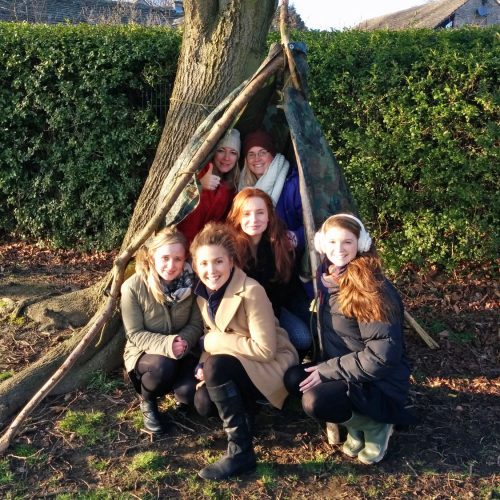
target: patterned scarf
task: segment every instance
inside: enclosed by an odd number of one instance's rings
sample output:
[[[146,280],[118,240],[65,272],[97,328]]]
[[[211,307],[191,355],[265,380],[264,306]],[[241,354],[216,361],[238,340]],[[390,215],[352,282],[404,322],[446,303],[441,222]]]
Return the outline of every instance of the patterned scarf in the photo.
[[[181,275],[170,283],[166,283],[165,281],[161,280],[162,289],[164,293],[166,302],[171,303],[179,302],[187,297],[191,294],[193,285],[194,275],[193,271],[189,263],[185,262]]]

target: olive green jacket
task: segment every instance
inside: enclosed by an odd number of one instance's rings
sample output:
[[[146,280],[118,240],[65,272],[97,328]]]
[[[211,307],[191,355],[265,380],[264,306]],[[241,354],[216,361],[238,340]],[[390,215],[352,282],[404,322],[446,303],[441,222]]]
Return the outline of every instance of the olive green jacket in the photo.
[[[140,356],[144,353],[157,354],[176,359],[172,351],[173,340],[178,335],[187,341],[189,347],[183,355],[189,353],[192,349],[197,347],[197,343],[203,331],[203,325],[202,318],[193,293],[178,302],[161,304],[157,302],[140,276],[135,274],[123,283],[121,290],[121,312],[127,340],[124,353],[125,368],[129,372],[133,370]]]

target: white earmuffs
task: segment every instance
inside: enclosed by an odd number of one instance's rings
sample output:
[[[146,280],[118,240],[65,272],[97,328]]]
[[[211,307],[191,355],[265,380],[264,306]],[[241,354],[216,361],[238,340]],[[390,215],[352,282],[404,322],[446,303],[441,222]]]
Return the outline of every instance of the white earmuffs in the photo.
[[[325,253],[325,235],[323,229],[328,221],[333,218],[340,217],[350,218],[356,222],[360,227],[360,233],[358,241],[358,252],[361,253],[366,252],[371,248],[372,240],[369,234],[366,230],[362,222],[358,218],[354,216],[349,214],[342,213],[340,214],[336,214],[330,217],[324,222],[319,231],[315,234],[314,241],[314,245],[317,252],[324,255]]]
[[[325,254],[324,247],[325,238],[323,233],[321,229],[319,230],[321,231],[316,232],[314,238],[314,245],[315,249],[320,255],[324,255]]]

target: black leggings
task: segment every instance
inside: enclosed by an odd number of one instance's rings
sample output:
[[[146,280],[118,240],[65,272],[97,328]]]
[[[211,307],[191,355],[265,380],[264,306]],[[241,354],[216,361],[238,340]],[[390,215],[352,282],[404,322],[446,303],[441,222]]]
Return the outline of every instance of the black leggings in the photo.
[[[289,393],[298,396],[302,396],[302,405],[305,413],[311,417],[328,422],[339,423],[345,422],[351,418],[353,408],[347,393],[348,386],[345,381],[334,380],[323,382],[304,393],[299,390],[299,384],[310,374],[303,369],[314,365],[316,363],[308,363],[289,368],[284,376],[284,383]]]
[[[135,367],[134,374],[140,382],[140,390],[141,394],[145,400],[150,400],[173,391],[177,401],[187,404],[192,404],[193,402],[196,384],[197,382],[194,376],[194,370],[197,363],[197,359],[189,355],[178,360],[160,355],[144,353],[138,360]]]
[[[246,372],[240,361],[235,356],[224,354],[210,356],[205,360],[203,368],[205,383],[202,387],[197,390],[194,399],[195,408],[201,416],[207,416],[218,415],[215,406],[210,399],[206,386],[213,387],[225,384],[230,381],[234,382],[238,388],[242,397],[247,412],[252,413],[257,413],[256,400],[265,398],[255,386]]]

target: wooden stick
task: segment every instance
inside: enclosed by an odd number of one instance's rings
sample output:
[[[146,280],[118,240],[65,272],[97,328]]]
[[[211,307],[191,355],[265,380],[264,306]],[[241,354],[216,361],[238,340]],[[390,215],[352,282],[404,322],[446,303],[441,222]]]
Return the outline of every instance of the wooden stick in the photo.
[[[300,158],[295,135],[291,132],[291,137],[298,168],[299,176],[299,189],[302,203],[303,213],[303,218],[312,271],[318,268],[320,260],[314,246],[315,225],[313,215],[311,202],[305,179],[303,166]],[[301,86],[297,73],[294,58],[289,46],[289,42],[286,27],[286,17],[288,4],[288,0],[282,0],[280,22],[280,27],[282,43],[286,54],[291,77],[292,84],[297,90],[301,91]],[[327,442],[332,445],[341,443],[339,426],[335,423],[327,422],[326,426]],[[320,329],[320,322],[317,320],[318,341],[318,345],[321,357],[323,354],[322,336]],[[317,284],[313,277],[313,285],[315,297],[318,297]]]
[[[410,314],[409,312],[405,310],[404,315],[405,319],[409,324],[420,336],[428,346],[432,349],[438,349],[440,346],[423,328]]]
[[[319,265],[320,260],[314,246],[315,226],[314,222],[311,202],[305,180],[303,166],[299,154],[296,141],[296,138],[293,133],[291,135],[295,156],[297,162],[299,177],[299,189],[302,203],[303,219],[309,254],[311,264],[311,268],[313,271],[313,286],[315,298],[318,296],[317,284],[314,278],[314,274]],[[319,320],[318,323],[318,343],[321,356],[323,353],[322,339],[319,330]]]
[[[95,316],[88,331],[65,361],[24,407],[9,426],[0,440],[0,454],[4,453],[19,430],[23,422],[54,387],[61,381],[97,334],[104,326],[116,309],[126,266],[133,255],[159,225],[167,213],[190,180],[191,175],[178,175],[172,188],[161,204],[159,208],[143,229],[132,240],[130,244],[115,260],[113,270],[113,279],[109,296],[106,302]],[[215,124],[198,150],[193,156],[187,168],[183,173],[195,173],[203,160],[211,150],[238,113],[265,83],[283,64],[283,55],[278,54],[265,67],[261,67],[238,96],[234,100]]]
[[[327,422],[326,425],[327,441],[330,445],[339,444],[341,443],[340,430],[338,425],[334,423],[330,422]]]
[[[298,90],[301,90],[301,86],[299,77],[297,71],[294,58],[290,49],[287,25],[288,11],[288,0],[282,0],[280,14],[280,32],[282,44],[287,60],[291,78],[293,86]]]

